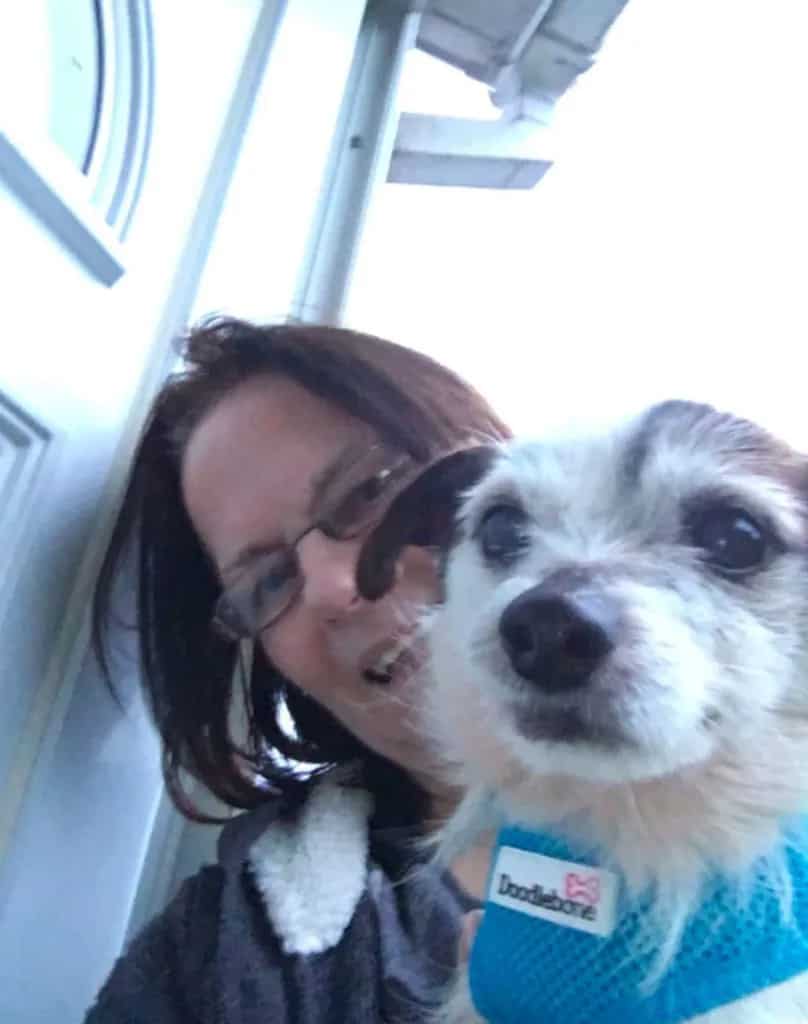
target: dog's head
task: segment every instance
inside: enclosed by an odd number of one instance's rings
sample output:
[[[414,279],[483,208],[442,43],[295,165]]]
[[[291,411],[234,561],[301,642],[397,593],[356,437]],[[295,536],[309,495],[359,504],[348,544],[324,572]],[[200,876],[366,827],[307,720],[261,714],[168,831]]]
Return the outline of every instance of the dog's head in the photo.
[[[431,713],[452,759],[468,767],[467,777],[502,787],[518,772],[619,783],[655,778],[714,761],[727,746],[760,756],[758,745],[782,734],[786,723],[801,720],[808,741],[808,470],[805,459],[751,423],[689,402],[668,402],[606,435],[460,451],[431,467],[396,500],[360,555],[358,587],[373,598],[389,587],[397,555],[407,543],[434,544],[446,551],[444,599],[429,621],[429,644],[435,691]]]

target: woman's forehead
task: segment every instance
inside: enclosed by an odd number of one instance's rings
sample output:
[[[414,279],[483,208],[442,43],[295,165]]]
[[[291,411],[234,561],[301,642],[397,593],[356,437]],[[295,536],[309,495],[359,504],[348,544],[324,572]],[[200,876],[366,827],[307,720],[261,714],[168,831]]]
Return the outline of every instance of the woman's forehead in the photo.
[[[280,533],[303,517],[313,483],[333,461],[344,458],[343,453],[368,435],[368,428],[345,411],[317,397],[285,377],[263,377],[244,384],[220,402],[202,419],[189,438],[182,464],[182,487],[184,500],[197,532],[219,565],[223,565],[235,547],[250,543],[270,543],[273,532]]]

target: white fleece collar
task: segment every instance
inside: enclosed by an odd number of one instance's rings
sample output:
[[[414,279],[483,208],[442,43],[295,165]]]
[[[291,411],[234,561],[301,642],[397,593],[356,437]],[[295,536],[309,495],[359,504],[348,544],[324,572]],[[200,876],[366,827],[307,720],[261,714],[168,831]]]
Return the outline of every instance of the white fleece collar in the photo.
[[[271,922],[286,954],[310,954],[323,952],[337,944],[352,918],[366,884],[369,845],[368,822],[372,808],[372,798],[366,790],[341,785],[330,778],[315,786],[295,821],[275,820],[251,846],[248,862]]]

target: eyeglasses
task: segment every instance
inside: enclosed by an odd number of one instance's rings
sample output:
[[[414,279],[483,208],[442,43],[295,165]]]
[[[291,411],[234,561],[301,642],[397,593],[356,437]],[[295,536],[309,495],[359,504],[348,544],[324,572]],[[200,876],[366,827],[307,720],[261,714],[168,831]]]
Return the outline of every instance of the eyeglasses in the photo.
[[[413,458],[378,443],[370,447],[346,469],[323,497],[321,512],[292,542],[282,545],[256,558],[221,595],[214,609],[213,627],[229,640],[253,638],[278,621],[300,596],[304,583],[297,547],[310,532],[318,530],[334,541],[352,539],[371,529],[378,523],[392,498],[418,467]]]

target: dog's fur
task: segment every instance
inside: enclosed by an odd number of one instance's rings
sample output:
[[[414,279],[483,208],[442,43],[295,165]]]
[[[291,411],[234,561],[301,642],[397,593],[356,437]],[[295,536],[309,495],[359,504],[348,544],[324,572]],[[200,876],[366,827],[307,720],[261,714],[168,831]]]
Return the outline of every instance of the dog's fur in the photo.
[[[391,584],[391,567],[404,544],[424,542],[421,510],[439,505],[456,511],[429,540],[446,551],[444,600],[426,617],[431,680],[427,718],[452,777],[468,794],[443,834],[443,855],[451,858],[503,815],[606,850],[631,890],[656,892],[656,912],[665,932],[659,968],[667,966],[708,871],[718,866],[734,876],[777,847],[786,821],[808,811],[808,460],[749,422],[692,403],[669,402],[601,436],[541,442],[515,442],[456,454],[432,467],[401,496],[363,550],[358,575],[361,590],[372,597]],[[610,602],[614,647],[584,686],[552,693],[516,673],[503,646],[499,623],[512,600],[540,584],[562,597]],[[742,509],[763,532],[766,556],[754,570],[733,579],[715,568],[688,530],[701,508]],[[714,1024],[765,1024],[808,1020],[808,974],[700,1018]],[[480,526],[488,509],[504,505],[521,510],[524,545],[509,564],[494,564],[481,553]],[[477,1020],[462,981],[444,1016],[455,1024]]]

